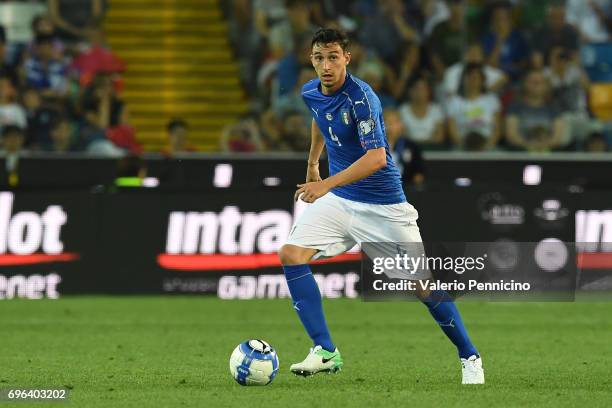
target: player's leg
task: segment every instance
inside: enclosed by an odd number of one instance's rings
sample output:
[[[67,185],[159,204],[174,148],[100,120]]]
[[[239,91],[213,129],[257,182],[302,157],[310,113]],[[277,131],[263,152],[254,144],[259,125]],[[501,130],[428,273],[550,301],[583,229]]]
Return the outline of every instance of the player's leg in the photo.
[[[310,375],[323,371],[334,372],[339,370],[343,363],[339,352],[332,340],[328,329],[322,305],[321,293],[307,263],[314,258],[331,257],[346,251],[355,243],[346,237],[345,227],[348,223],[347,214],[338,204],[333,195],[328,194],[309,206],[297,221],[291,232],[286,244],[279,250],[279,255],[293,302],[294,308],[313,343],[313,347],[304,361],[291,365],[291,371],[300,375]]]
[[[421,285],[417,285],[417,290],[416,295],[428,309],[433,318],[452,343],[456,346],[461,363],[462,369],[462,384],[480,384],[484,383],[484,372],[482,368],[482,361],[477,350],[471,341],[462,320],[461,315],[454,301],[446,291],[437,290],[421,289]]]
[[[341,369],[343,362],[339,352],[331,338],[323,310],[321,294],[308,263],[318,251],[317,249],[300,247],[295,245],[287,244],[279,250],[279,255],[293,302],[293,306],[313,343],[313,347],[304,361],[292,365],[290,369],[295,374],[307,376],[322,372],[335,372]]]
[[[377,209],[369,209],[367,205],[358,206],[356,222],[352,224],[351,235],[359,242],[415,243],[417,246],[413,247],[409,244],[405,249],[409,252],[414,252],[414,256],[420,257],[422,253],[418,245],[422,241],[417,223],[418,213],[413,206],[407,203],[388,206],[381,206]],[[417,285],[416,296],[421,300],[444,333],[457,348],[463,370],[463,384],[484,383],[484,376],[480,357],[468,335],[459,312],[453,300],[446,291],[423,289],[421,285]],[[429,270],[421,270],[414,274],[407,274],[401,278],[416,280],[426,280],[432,277]],[[382,251],[396,247],[395,245],[380,246]],[[393,257],[394,253],[387,255]]]
[[[333,352],[336,348],[332,340],[328,329],[323,311],[320,291],[309,266],[308,263],[318,251],[317,249],[300,247],[295,245],[285,244],[278,253],[282,264],[290,294],[293,300],[293,306],[309,336],[312,340],[315,346],[319,345],[324,349],[328,351]]]

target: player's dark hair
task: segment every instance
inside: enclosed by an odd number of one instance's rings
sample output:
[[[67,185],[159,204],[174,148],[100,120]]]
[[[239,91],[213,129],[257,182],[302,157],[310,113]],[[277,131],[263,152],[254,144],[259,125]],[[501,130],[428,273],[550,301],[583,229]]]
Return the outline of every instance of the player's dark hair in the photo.
[[[313,36],[311,43],[311,48],[317,44],[321,44],[338,43],[344,52],[346,51],[349,45],[349,38],[343,31],[331,28],[321,28],[317,30]]]
[[[175,118],[168,122],[167,127],[168,132],[172,132],[176,130],[177,129],[184,129],[188,128],[188,123],[184,120],[179,118]]]
[[[464,83],[467,76],[473,72],[479,72],[481,79],[481,86],[480,93],[486,93],[487,89],[486,82],[486,78],[483,66],[482,64],[472,63],[468,63],[464,68],[461,77],[459,92],[460,95],[465,97],[465,88]]]

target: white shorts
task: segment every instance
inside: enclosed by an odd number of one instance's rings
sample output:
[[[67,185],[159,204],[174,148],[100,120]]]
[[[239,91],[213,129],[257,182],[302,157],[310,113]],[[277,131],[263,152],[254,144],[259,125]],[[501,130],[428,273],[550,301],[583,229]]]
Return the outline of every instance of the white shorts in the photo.
[[[286,243],[301,247],[314,249],[318,251],[312,259],[320,259],[332,257],[348,251],[357,244],[368,243],[382,243],[381,247],[376,249],[376,255],[383,253],[387,256],[393,257],[397,252],[397,243],[414,243],[408,252],[414,253],[416,244],[420,249],[414,256],[421,256],[422,249],[420,232],[417,224],[418,212],[412,205],[406,202],[388,205],[372,204],[357,202],[339,197],[332,193],[328,193],[314,202],[298,218],[292,228]],[[406,274],[403,270],[390,274],[386,272],[387,276],[396,278],[419,279],[426,279],[431,277],[429,270]],[[369,257],[373,258],[375,254],[371,254],[364,248]]]

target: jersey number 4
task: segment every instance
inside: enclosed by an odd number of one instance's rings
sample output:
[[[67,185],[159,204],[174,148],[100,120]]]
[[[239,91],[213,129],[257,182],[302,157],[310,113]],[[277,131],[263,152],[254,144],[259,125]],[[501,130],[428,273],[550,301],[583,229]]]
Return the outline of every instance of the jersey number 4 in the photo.
[[[338,138],[337,135],[334,134],[331,126],[329,126],[328,129],[328,131],[330,135],[331,140],[335,141],[338,145],[338,146],[342,146],[341,143]]]

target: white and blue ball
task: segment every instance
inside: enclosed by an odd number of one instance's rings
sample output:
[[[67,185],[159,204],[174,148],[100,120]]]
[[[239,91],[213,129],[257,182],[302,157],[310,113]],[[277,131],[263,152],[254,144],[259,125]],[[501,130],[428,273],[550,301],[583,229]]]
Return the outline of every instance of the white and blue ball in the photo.
[[[279,366],[279,361],[276,351],[266,341],[255,339],[246,341],[238,345],[231,354],[229,365],[232,376],[238,383],[245,386],[260,385],[266,385],[272,382],[278,372]]]

